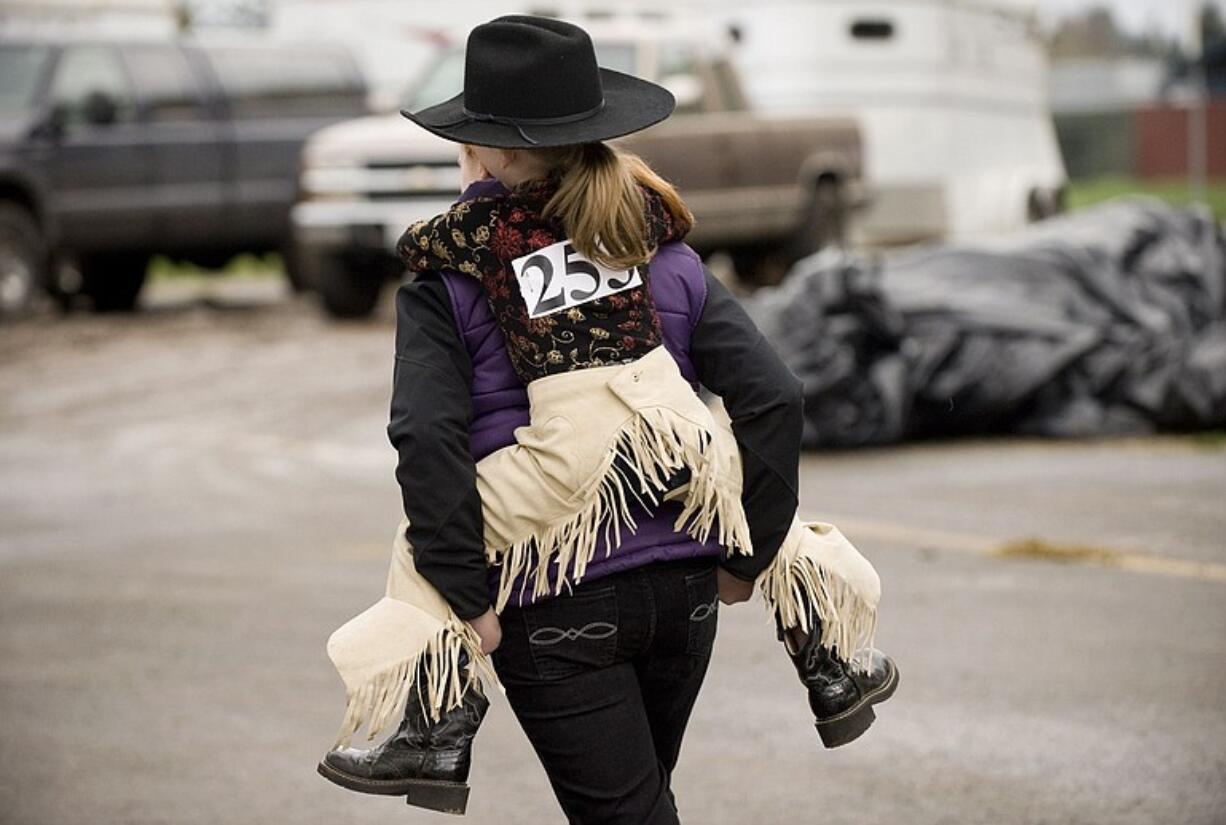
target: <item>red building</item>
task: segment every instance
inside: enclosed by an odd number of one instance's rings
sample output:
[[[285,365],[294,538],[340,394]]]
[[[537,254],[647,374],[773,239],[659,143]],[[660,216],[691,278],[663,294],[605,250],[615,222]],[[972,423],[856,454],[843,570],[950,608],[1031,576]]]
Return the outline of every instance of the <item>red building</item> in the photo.
[[[1145,178],[1169,178],[1186,176],[1188,172],[1189,125],[1192,119],[1192,111],[1185,106],[1156,105],[1138,110],[1135,114],[1136,173]],[[1219,97],[1210,99],[1206,113],[1207,163],[1209,178],[1226,179],[1226,99]]]

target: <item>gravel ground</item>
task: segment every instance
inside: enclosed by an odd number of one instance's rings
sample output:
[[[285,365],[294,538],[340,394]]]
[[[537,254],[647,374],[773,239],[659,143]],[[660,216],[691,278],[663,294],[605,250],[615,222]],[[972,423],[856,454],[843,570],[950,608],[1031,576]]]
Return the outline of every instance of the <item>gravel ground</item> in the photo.
[[[337,789],[313,773],[340,720],[344,692],[322,649],[330,631],[379,597],[399,505],[385,426],[391,368],[391,310],[366,323],[334,324],[273,281],[155,283],[142,313],[128,317],[44,316],[0,327],[0,823],[109,823],[432,822],[443,817]],[[674,779],[682,814],[689,823],[1226,823],[1226,514],[1226,448],[1188,439],[1156,438],[1078,444],[1006,439],[946,442],[806,457],[802,470],[804,514],[837,523],[879,567],[885,587],[879,643],[899,660],[903,683],[867,736],[844,750],[821,750],[800,689],[757,603],[722,611],[716,655]],[[469,822],[513,825],[563,822],[539,766],[500,697],[477,742]],[[1033,538],[1012,556],[1000,548]]]

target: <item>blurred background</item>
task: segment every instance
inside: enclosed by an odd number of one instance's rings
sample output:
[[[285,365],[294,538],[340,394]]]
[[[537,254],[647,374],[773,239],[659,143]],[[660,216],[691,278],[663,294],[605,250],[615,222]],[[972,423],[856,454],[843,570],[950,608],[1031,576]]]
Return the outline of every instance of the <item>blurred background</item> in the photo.
[[[879,568],[885,586],[879,643],[899,661],[903,685],[866,738],[839,752],[820,749],[800,687],[759,605],[723,610],[717,653],[673,784],[686,822],[1226,823],[1226,1],[1168,0],[618,0],[440,3],[390,0],[0,0],[0,824],[432,821],[439,816],[339,790],[313,773],[340,720],[344,692],[322,649],[329,632],[379,597],[400,505],[386,429],[393,356],[392,293],[404,275],[392,247],[409,222],[446,210],[459,188],[455,149],[399,116],[460,92],[465,34],[475,24],[512,11],[566,17],[591,32],[602,65],[656,80],[678,98],[673,118],[621,142],[675,183],[698,219],[689,241],[732,289],[806,386],[801,515],[836,523]],[[477,742],[471,822],[561,823],[545,778],[501,698]]]

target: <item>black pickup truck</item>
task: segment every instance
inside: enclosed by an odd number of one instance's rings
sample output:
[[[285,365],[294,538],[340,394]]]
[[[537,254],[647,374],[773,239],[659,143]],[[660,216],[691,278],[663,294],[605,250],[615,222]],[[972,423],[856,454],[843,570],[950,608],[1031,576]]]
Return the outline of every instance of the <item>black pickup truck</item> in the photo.
[[[58,296],[84,293],[98,310],[123,310],[135,307],[150,256],[156,253],[214,268],[238,253],[290,250],[290,209],[296,198],[300,148],[309,134],[324,125],[367,113],[365,82],[351,56],[341,48],[247,43],[68,41],[18,41],[0,40],[0,316],[21,313],[41,287]]]

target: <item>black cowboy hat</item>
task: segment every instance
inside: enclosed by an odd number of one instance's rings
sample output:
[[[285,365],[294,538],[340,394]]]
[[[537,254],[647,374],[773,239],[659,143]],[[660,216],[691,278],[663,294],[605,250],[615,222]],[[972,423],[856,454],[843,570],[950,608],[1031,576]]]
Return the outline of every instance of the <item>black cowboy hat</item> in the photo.
[[[401,114],[433,133],[451,141],[500,148],[542,148],[605,140],[638,131],[666,118],[676,105],[672,94],[660,85],[598,66],[590,37],[578,26],[554,19],[509,14],[473,28],[467,41],[464,92],[449,100],[414,113],[401,109]]]

